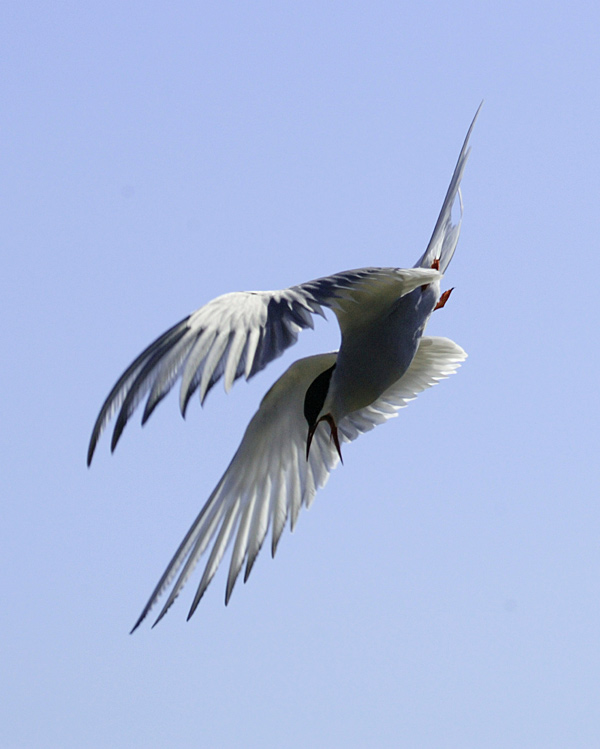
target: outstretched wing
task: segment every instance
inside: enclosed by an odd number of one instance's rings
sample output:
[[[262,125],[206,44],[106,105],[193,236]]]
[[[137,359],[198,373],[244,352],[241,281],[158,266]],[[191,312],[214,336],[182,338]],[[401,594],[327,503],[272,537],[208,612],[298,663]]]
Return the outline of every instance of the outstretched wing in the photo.
[[[318,488],[324,485],[339,459],[326,425],[319,426],[312,442],[310,456],[306,459],[307,424],[303,414],[304,398],[307,388],[316,377],[335,363],[336,353],[307,357],[294,363],[278,380],[264,398],[257,412],[249,424],[239,448],[226,471],[185,537],[155,589],[132,631],[138,627],[161,595],[181,571],[156,622],[165,615],[211,542],[212,547],[188,617],[192,615],[216,571],[229,544],[233,542],[225,599],[227,604],[242,566],[246,565],[244,580],[248,577],[268,531],[272,527],[272,553],[273,557],[288,517],[293,530],[302,504],[309,507]],[[338,425],[339,438],[347,443],[393,416],[420,392],[454,372],[467,356],[462,348],[446,338],[422,337],[416,354],[406,374],[370,406],[348,415]]]
[[[157,585],[133,629],[138,627],[158,598],[170,584],[185,561],[183,568],[160,614],[161,619],[175,599],[211,540],[216,536],[190,612],[191,616],[213,576],[230,541],[235,538],[226,591],[226,604],[242,566],[246,562],[245,580],[249,574],[269,527],[273,524],[272,547],[273,556],[288,516],[293,529],[302,503],[309,504],[318,487],[325,485],[329,472],[339,460],[336,450],[329,443],[329,436],[325,429],[319,429],[314,437],[310,457],[306,460],[306,441],[308,426],[303,415],[304,399],[307,388],[316,377],[335,363],[336,353],[318,355],[298,360],[281,376],[267,393],[247,428],[241,443],[229,466],[191,527]]]
[[[115,448],[125,426],[140,402],[147,396],[142,419],[142,425],[180,377],[180,408],[184,416],[190,397],[198,390],[202,403],[214,384],[223,376],[226,392],[242,374],[248,379],[296,342],[300,330],[313,326],[313,314],[323,315],[322,306],[331,307],[339,317],[349,305],[355,304],[381,286],[393,288],[398,297],[420,284],[432,281],[436,271],[418,269],[407,270],[366,268],[336,274],[279,291],[229,293],[214,299],[169,329],[140,354],[121,376],[105,400],[92,431],[87,460],[90,465],[99,438],[111,418],[118,411],[110,449]]]
[[[463,212],[460,185],[470,150],[468,145],[471,134],[483,103],[481,103],[472,121],[466,136],[439,215],[430,240],[424,253],[414,266],[416,267],[431,268],[435,260],[439,260],[439,270],[444,273],[452,258],[459,238]],[[452,224],[452,208],[458,196],[460,207],[460,218],[456,224]]]

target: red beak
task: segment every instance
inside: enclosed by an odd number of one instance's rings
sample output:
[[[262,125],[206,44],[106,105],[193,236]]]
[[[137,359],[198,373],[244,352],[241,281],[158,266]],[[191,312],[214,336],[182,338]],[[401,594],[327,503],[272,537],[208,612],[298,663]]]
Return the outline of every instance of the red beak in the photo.
[[[343,461],[337,427],[331,414],[325,414],[312,426],[309,429],[307,440],[306,458],[308,459],[311,445],[314,434],[318,425],[322,421],[327,421],[330,427],[331,433],[331,438],[334,443],[341,461],[343,465]]]

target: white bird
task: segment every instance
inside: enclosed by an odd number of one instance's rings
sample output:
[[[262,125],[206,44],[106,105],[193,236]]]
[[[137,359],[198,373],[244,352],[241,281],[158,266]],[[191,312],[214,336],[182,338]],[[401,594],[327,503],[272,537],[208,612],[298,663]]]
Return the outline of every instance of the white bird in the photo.
[[[340,351],[302,358],[290,366],[265,395],[230,464],[184,538],[131,631],[137,628],[179,571],[179,575],[155,623],[165,615],[204,552],[213,544],[189,613],[190,619],[215,573],[229,544],[233,542],[225,599],[226,605],[244,562],[246,582],[270,526],[273,557],[288,517],[293,531],[302,504],[309,508],[318,488],[322,487],[341,456],[341,446],[390,418],[420,392],[453,373],[467,356],[462,348],[447,338],[422,336],[432,311],[445,305],[451,290],[441,293],[440,282],[456,248],[462,217],[461,180],[469,153],[468,143],[479,109],[469,128],[428,247],[413,268],[366,268],[343,272],[278,291],[232,292],[216,298],[172,327],[140,354],[119,379],[103,404],[92,433],[87,458],[89,466],[100,435],[118,409],[111,445],[113,451],[126,424],[143,398],[147,396],[142,425],[180,377],[180,406],[183,416],[193,393],[198,390],[202,404],[211,388],[223,375],[226,392],[242,374],[247,380],[296,342],[299,330],[313,326],[313,314],[323,315],[322,307],[333,309],[341,329]],[[451,213],[457,196],[460,206],[460,219],[453,225]]]

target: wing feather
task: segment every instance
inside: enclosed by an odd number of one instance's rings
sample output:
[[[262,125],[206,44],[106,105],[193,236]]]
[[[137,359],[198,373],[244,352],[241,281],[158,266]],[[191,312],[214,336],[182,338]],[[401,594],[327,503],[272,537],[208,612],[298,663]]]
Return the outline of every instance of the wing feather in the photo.
[[[124,372],[113,387],[103,404],[94,426],[91,437],[88,451],[87,464],[90,465],[97,442],[109,421],[120,407],[139,373],[146,363],[159,352],[167,349],[185,335],[187,322],[189,318],[185,318],[165,332],[141,353]]]
[[[202,404],[213,386],[222,376],[227,391],[239,377],[250,378],[295,343],[300,330],[314,327],[313,315],[323,315],[323,306],[334,309],[341,324],[350,317],[358,301],[372,307],[376,299],[403,295],[417,286],[439,278],[439,272],[428,269],[366,268],[339,273],[280,291],[256,292],[233,292],[216,298],[168,330],[138,356],[116,383],[103,405],[92,432],[88,452],[89,466],[101,434],[113,415],[119,411],[110,445],[114,450],[126,425],[139,404],[148,395],[142,419],[143,424],[180,377],[180,409],[184,416],[191,396],[198,390]]]
[[[470,153],[469,142],[474,126],[484,102],[482,102],[476,112],[466,136],[439,215],[434,228],[431,238],[425,251],[417,262],[415,267],[431,268],[434,260],[438,258],[440,271],[444,273],[452,258],[459,238],[463,210],[460,185],[465,167]],[[452,218],[452,209],[458,196],[460,215],[458,222],[453,225]]]
[[[261,488],[263,496],[269,498],[266,500],[258,498],[254,505],[246,550],[246,567],[244,575],[244,582],[246,582],[249,576],[257,556],[261,548],[269,526],[269,520],[270,498],[272,497],[273,483],[271,475],[271,471],[267,471],[264,477],[264,483]]]
[[[201,403],[203,403],[210,387],[213,383],[213,376],[218,367],[223,361],[230,343],[231,331],[217,333],[215,339],[207,355],[204,364],[203,371],[199,386]]]
[[[304,393],[314,378],[335,363],[336,353],[308,357],[295,362],[279,379],[265,396],[228,468],[182,543],[155,589],[134,628],[141,623],[185,561],[183,568],[157,620],[163,618],[212,539],[213,544],[189,614],[192,615],[222,560],[228,546],[233,543],[226,588],[226,604],[245,561],[246,565],[244,580],[248,578],[268,531],[272,525],[272,550],[274,554],[288,517],[293,530],[302,505],[309,507],[318,489],[325,484],[332,469],[337,465],[339,458],[326,425],[320,425],[315,433],[308,462],[305,457],[307,426],[303,413]],[[423,390],[456,371],[466,356],[462,348],[448,339],[423,336],[411,365],[404,376],[371,405],[346,416],[338,425],[340,440],[349,442],[394,416]]]
[[[212,549],[207,563],[188,615],[188,619],[192,616],[212,579],[217,570],[229,543],[231,536],[239,520],[239,499],[232,504],[226,514]]]
[[[256,494],[253,494],[244,509],[236,536],[229,569],[226,591],[225,603],[227,605],[231,595],[245,558],[253,508],[256,501]]]
[[[208,353],[217,335],[217,330],[207,330],[201,328],[198,332],[198,336],[192,346],[183,369],[180,391],[180,407],[181,413],[185,416],[189,400],[197,388],[201,379],[203,370],[201,364]]]
[[[280,465],[279,470],[277,490],[274,498],[272,512],[272,520],[273,524],[271,552],[273,558],[276,552],[277,546],[284,529],[288,516],[288,505],[294,502],[294,493],[299,495],[300,489],[297,479],[298,470],[296,453],[292,453],[290,464],[286,476],[286,470],[284,466]]]
[[[462,216],[460,184],[469,154],[469,141],[481,104],[468,131],[429,244],[414,269],[382,268],[366,268],[339,273],[278,291],[233,292],[214,299],[169,329],[140,354],[121,376],[107,397],[96,420],[89,444],[87,461],[90,465],[99,438],[114,414],[119,411],[110,445],[114,449],[127,422],[144,397],[149,393],[142,419],[143,424],[181,376],[180,406],[183,416],[193,393],[199,388],[201,403],[216,382],[223,376],[226,392],[240,376],[250,378],[295,343],[301,330],[313,326],[313,315],[323,315],[323,307],[332,309],[337,317],[343,334],[351,326],[363,324],[366,317],[375,317],[392,300],[439,279],[452,258],[459,236],[461,220],[452,224],[452,208],[458,197]],[[431,267],[439,259],[439,273]],[[356,314],[358,304],[361,315]]]

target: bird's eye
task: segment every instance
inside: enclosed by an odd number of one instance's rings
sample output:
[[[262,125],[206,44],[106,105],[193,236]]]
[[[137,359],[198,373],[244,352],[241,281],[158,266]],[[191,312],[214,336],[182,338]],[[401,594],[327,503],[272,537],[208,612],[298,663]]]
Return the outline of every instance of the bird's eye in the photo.
[[[313,426],[323,406],[328,391],[331,378],[336,365],[335,364],[316,377],[308,388],[306,392],[304,403],[304,414],[309,426]]]

